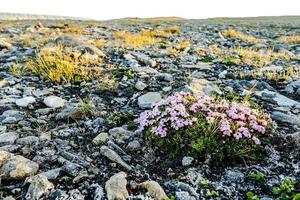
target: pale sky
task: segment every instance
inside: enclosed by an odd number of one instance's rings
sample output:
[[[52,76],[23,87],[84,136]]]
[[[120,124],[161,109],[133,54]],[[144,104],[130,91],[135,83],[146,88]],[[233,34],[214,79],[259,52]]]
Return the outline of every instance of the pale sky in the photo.
[[[0,0],[0,12],[34,14],[54,15],[80,17],[96,19],[101,20],[128,17],[147,17],[170,16],[177,16],[187,18],[229,17],[267,16],[290,15],[300,15],[300,0]]]

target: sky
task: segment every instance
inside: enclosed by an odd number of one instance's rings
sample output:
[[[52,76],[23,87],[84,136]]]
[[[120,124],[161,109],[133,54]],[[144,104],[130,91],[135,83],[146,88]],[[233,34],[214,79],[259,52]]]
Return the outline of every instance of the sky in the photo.
[[[128,17],[152,17],[175,16],[194,19],[214,17],[240,17],[263,16],[300,15],[300,0],[0,0],[0,12],[11,13],[37,14],[79,17],[100,20],[112,19]]]

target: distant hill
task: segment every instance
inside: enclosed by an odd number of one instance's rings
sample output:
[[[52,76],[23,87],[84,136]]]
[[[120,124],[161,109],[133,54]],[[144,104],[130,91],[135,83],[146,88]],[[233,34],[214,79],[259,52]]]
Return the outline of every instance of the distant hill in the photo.
[[[10,13],[0,13],[0,20],[91,20],[86,18],[73,17],[63,16],[45,15],[28,14]]]

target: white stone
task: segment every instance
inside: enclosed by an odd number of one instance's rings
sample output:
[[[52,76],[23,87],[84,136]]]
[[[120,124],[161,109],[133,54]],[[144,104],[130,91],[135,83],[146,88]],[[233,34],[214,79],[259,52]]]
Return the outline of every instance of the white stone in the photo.
[[[44,104],[49,107],[54,108],[59,108],[64,106],[65,102],[66,101],[61,98],[57,96],[52,96],[54,95],[50,96],[49,96],[44,99]]]
[[[22,107],[26,107],[31,104],[36,102],[36,99],[34,97],[30,96],[26,97],[24,97],[20,99],[17,99],[15,103],[16,103],[17,106]]]

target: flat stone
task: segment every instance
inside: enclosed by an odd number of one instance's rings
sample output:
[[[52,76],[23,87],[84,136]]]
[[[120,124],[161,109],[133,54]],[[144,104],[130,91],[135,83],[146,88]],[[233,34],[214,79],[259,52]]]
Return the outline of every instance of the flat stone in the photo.
[[[158,92],[149,92],[143,95],[138,98],[138,104],[140,108],[144,109],[151,108],[154,104],[159,102],[162,99],[160,93]]]
[[[127,182],[126,178],[127,176],[125,172],[120,172],[118,173],[113,175],[105,184],[105,188],[107,195],[108,200],[117,200],[115,199],[122,200],[126,200],[129,196],[129,194],[126,187],[127,186]]]
[[[300,124],[300,117],[296,115],[292,114],[288,114],[276,111],[275,111],[271,113],[271,116],[273,120],[280,122],[287,123],[291,124],[296,125]]]
[[[271,91],[267,90],[262,90],[264,91],[257,91],[255,94],[263,100],[267,101],[271,103],[276,104],[279,106],[288,107],[299,106],[300,103],[287,97],[276,92]]]
[[[49,107],[52,108],[59,108],[64,106],[65,102],[66,101],[61,98],[57,96],[52,96],[54,95],[50,96],[49,96],[44,99],[44,104]]]
[[[210,70],[212,67],[213,66],[208,63],[203,62],[199,62],[196,64],[183,64],[182,67],[184,68],[193,69],[197,69],[201,71],[201,70],[205,71],[206,70]]]
[[[27,107],[27,106],[36,102],[36,99],[34,97],[30,96],[26,97],[24,97],[20,99],[17,99],[15,103],[16,103],[17,106],[22,107]]]

